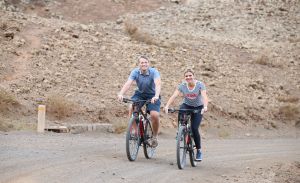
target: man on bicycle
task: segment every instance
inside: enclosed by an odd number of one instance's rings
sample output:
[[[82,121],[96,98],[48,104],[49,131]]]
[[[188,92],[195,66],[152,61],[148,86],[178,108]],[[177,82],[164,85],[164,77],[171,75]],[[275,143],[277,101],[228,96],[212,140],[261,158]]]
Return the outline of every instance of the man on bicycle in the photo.
[[[136,88],[134,95],[130,99],[137,100],[151,100],[151,103],[147,104],[147,109],[150,113],[152,123],[153,131],[153,138],[150,143],[152,147],[157,147],[158,144],[157,139],[159,127],[159,115],[161,102],[160,101],[161,84],[161,80],[159,72],[154,67],[150,67],[150,63],[149,59],[145,56],[140,56],[138,59],[139,63],[139,67],[132,70],[127,81],[126,81],[118,95],[118,98],[121,102],[123,99],[123,95],[127,92],[134,81],[135,81],[137,85],[137,90]],[[130,115],[132,112],[132,107],[130,110]]]

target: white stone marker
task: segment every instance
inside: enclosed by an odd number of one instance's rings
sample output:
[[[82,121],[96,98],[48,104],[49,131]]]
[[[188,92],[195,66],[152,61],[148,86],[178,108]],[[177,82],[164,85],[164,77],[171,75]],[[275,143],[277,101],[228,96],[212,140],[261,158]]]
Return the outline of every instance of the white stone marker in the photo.
[[[39,105],[38,108],[38,121],[37,130],[39,133],[43,133],[45,129],[45,118],[46,106],[44,105]]]

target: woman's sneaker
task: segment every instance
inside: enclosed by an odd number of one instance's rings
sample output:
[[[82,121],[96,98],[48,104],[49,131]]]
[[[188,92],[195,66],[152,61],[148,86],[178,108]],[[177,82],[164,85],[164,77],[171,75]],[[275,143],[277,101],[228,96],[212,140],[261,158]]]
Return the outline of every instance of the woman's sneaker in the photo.
[[[198,161],[202,161],[202,154],[200,149],[197,150],[197,151],[195,160]]]

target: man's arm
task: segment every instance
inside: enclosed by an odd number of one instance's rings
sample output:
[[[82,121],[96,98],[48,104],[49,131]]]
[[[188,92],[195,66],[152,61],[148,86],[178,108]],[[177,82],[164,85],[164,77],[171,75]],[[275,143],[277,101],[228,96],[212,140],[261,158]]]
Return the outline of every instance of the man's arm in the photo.
[[[128,90],[133,82],[134,81],[130,79],[129,78],[123,86],[121,90],[118,94],[118,98],[121,102],[123,100],[123,96]]]
[[[151,103],[155,103],[159,98],[159,97],[161,90],[161,78],[159,77],[155,79],[154,78],[155,88],[155,96],[151,99]]]
[[[158,78],[154,80],[155,86],[155,97],[159,97],[161,90],[161,78]]]

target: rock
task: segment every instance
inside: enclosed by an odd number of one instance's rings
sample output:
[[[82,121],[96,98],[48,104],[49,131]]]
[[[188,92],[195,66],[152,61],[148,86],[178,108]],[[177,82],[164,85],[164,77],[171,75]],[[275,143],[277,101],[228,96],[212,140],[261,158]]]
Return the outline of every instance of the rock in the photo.
[[[180,3],[180,0],[170,0],[170,2],[178,4]]]
[[[83,31],[88,32],[89,28],[87,25],[81,24],[80,26]]]
[[[4,32],[4,36],[7,38],[13,39],[15,34],[15,33],[11,31],[6,31],[8,32]]]
[[[118,18],[120,19],[117,19],[116,23],[119,24],[123,23],[123,19],[122,18]]]

